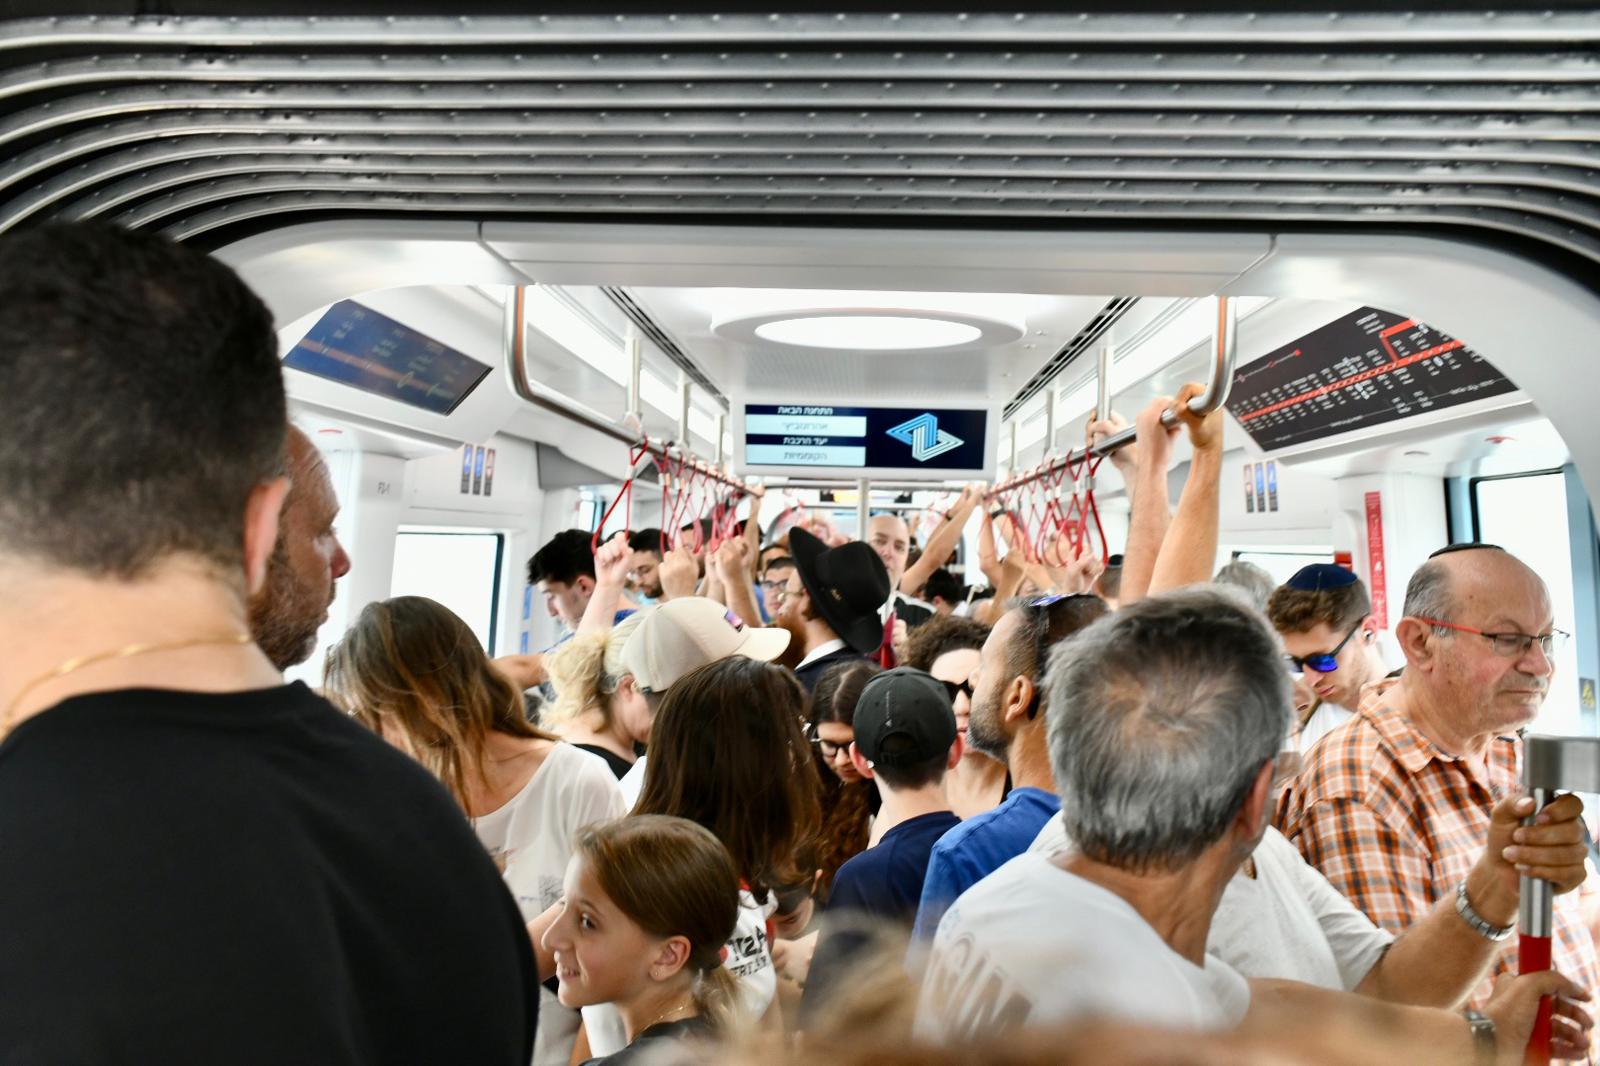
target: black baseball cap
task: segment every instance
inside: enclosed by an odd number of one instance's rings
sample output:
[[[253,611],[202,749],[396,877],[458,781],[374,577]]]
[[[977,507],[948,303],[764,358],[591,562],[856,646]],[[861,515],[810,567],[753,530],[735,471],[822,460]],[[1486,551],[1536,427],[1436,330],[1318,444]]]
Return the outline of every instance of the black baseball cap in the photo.
[[[920,764],[949,752],[957,737],[957,728],[950,696],[946,686],[925,671],[901,666],[882,673],[871,679],[863,689],[853,715],[854,743],[868,763],[894,767]],[[899,736],[905,740],[890,746],[892,750],[884,751],[885,741]]]

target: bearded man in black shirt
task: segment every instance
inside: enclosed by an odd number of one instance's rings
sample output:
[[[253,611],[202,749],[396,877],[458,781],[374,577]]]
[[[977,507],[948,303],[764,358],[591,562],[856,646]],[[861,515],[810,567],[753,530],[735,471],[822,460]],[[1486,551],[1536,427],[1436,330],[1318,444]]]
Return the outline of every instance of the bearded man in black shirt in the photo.
[[[282,475],[287,410],[269,312],[222,264],[156,238],[89,226],[45,226],[0,240],[0,781],[0,1063],[527,1064],[536,1021],[536,973],[517,908],[458,808],[426,771],[300,685],[288,685],[252,637],[247,602],[264,587],[288,482]]]

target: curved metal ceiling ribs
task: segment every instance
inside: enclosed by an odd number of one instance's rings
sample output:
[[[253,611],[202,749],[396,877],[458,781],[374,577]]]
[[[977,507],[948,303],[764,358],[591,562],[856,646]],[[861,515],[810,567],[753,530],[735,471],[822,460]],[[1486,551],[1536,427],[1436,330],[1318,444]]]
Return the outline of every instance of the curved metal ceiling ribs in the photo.
[[[244,18],[178,17],[0,20],[0,230],[40,219],[102,217],[189,237],[311,213],[585,214],[590,216],[896,220],[1037,219],[1062,224],[1445,226],[1529,240],[1595,262],[1600,256],[1600,12],[1123,15],[1015,14]]]

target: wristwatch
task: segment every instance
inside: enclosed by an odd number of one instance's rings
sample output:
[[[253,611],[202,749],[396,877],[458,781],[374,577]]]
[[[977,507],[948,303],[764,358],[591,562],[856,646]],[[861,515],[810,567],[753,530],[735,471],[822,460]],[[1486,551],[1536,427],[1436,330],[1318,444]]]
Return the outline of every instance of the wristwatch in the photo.
[[[1477,913],[1470,903],[1467,892],[1467,884],[1464,879],[1460,884],[1456,895],[1455,909],[1458,914],[1473,930],[1486,939],[1497,942],[1507,940],[1515,930],[1514,924],[1501,927],[1493,925]]]
[[[1497,1061],[1496,1025],[1493,1021],[1478,1011],[1468,1008],[1463,1013],[1470,1027],[1474,1048],[1474,1057],[1478,1066],[1493,1066]]]

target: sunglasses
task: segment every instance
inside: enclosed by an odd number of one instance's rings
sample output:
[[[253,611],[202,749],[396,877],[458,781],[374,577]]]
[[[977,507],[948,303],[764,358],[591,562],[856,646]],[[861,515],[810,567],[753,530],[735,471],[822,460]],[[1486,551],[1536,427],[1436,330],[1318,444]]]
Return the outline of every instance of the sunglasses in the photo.
[[[1285,654],[1284,659],[1292,673],[1301,673],[1307,670],[1322,674],[1332,673],[1338,669],[1337,656],[1356,634],[1361,631],[1366,619],[1362,619],[1339,643],[1330,653],[1316,653],[1303,657]]]
[[[958,695],[964,693],[970,701],[973,697],[974,691],[970,678],[959,683],[950,681],[940,681],[947,691],[951,703],[953,704]]]

